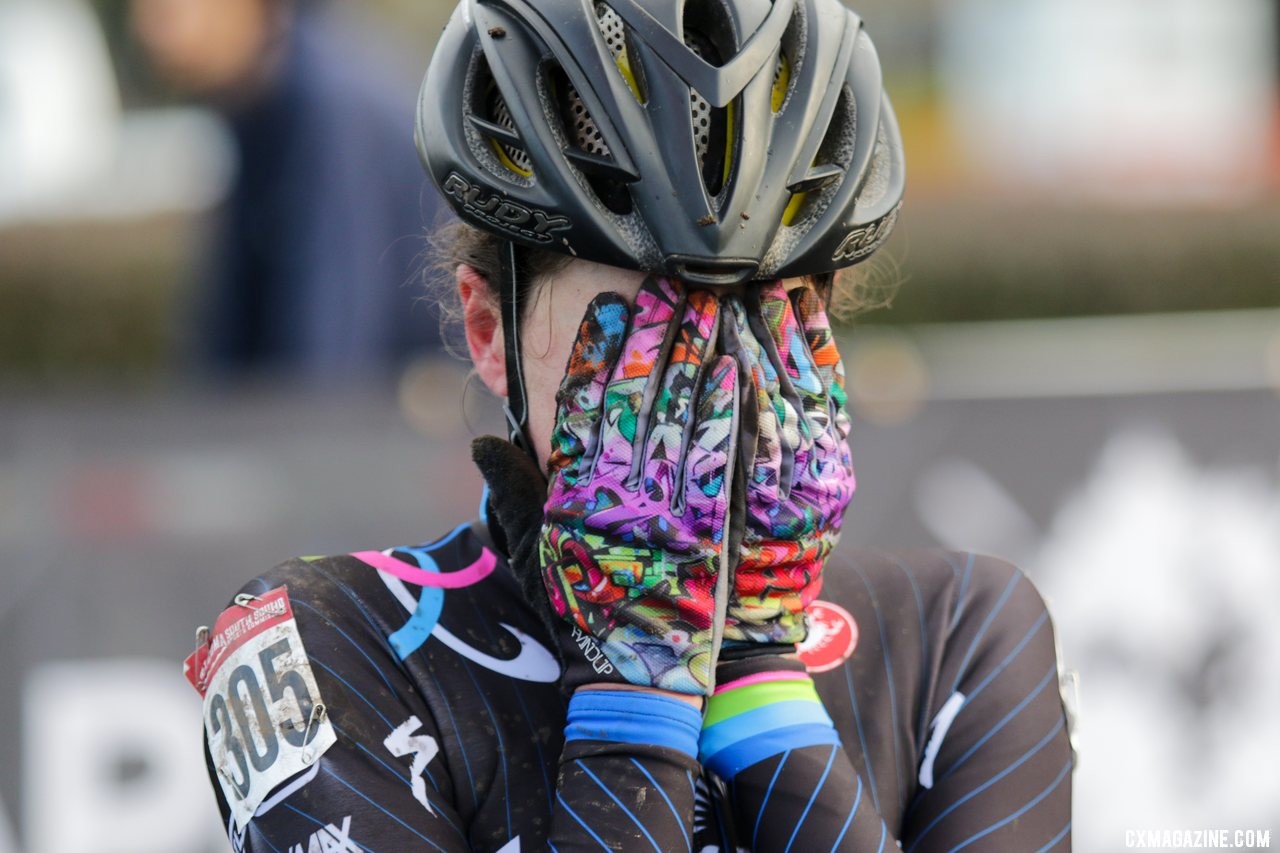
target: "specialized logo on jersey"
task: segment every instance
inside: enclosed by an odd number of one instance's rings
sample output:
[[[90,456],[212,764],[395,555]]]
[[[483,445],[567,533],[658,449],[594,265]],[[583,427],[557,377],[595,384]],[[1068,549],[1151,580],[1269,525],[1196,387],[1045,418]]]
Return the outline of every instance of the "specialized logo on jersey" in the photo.
[[[337,740],[328,717],[293,615],[285,586],[258,596],[242,594],[219,617],[211,633],[202,628],[201,635],[207,639],[185,662],[187,677],[203,696],[206,734],[213,766],[237,829],[242,830],[271,791],[313,765]]]
[[[808,636],[797,648],[798,656],[811,674],[828,671],[841,665],[853,654],[858,638],[858,630],[856,622],[848,611],[836,604],[820,600],[813,602],[806,611],[808,622]]]
[[[434,817],[435,813],[427,797],[426,790],[426,783],[423,777],[429,763],[439,752],[438,743],[429,735],[416,733],[422,727],[422,723],[415,714],[399,726],[384,739],[384,747],[396,758],[412,756],[410,771],[411,789],[414,797]]]
[[[288,847],[288,853],[362,853],[363,848],[350,838],[351,822],[351,815],[342,818],[341,826],[328,824],[311,835],[305,848],[302,844],[296,844]]]
[[[932,789],[934,782],[934,765],[943,741],[956,716],[964,706],[966,698],[964,694],[957,691],[943,705],[930,725],[931,732],[920,767],[918,777],[920,785],[926,789]]]
[[[504,623],[498,625],[520,643],[520,650],[514,658],[499,658],[473,647],[439,624],[446,590],[469,587],[486,579],[496,568],[497,558],[489,549],[483,548],[478,559],[466,568],[445,573],[441,572],[433,557],[423,548],[392,548],[386,552],[361,552],[351,555],[377,570],[384,584],[410,614],[409,621],[387,639],[402,660],[422,646],[431,636],[467,659],[487,669],[509,677],[532,682],[551,683],[559,679],[560,669],[558,661],[548,649],[535,639],[519,629]],[[408,553],[419,563],[418,568],[391,555],[396,551]],[[421,591],[416,601],[405,582],[421,586]],[[464,525],[434,547],[446,544],[466,529]]]

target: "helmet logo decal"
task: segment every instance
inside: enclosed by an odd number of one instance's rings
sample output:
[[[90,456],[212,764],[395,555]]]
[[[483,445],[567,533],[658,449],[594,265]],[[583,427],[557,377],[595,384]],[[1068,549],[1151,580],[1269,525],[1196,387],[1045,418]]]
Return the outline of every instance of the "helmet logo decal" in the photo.
[[[897,222],[901,207],[900,202],[887,215],[876,221],[853,230],[842,240],[832,257],[833,262],[856,262],[870,255],[887,239]]]
[[[496,191],[486,191],[485,187],[472,184],[454,171],[445,180],[442,188],[444,193],[464,212],[492,226],[522,238],[539,243],[551,243],[556,233],[573,229],[573,224],[568,218],[531,207],[503,197]]]

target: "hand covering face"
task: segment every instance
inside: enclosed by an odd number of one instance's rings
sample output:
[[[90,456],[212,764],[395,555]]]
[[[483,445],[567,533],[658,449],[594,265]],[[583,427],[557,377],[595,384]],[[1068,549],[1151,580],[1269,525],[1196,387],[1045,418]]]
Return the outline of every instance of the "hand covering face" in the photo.
[[[744,432],[745,504],[744,531],[736,559],[735,578],[725,637],[738,642],[793,644],[805,638],[804,609],[819,595],[822,565],[837,541],[843,517],[856,485],[846,438],[849,432],[843,369],[820,295],[808,285],[788,293],[778,281],[743,295],[722,300],[724,351],[736,353],[744,379]]]
[[[558,409],[549,463],[550,489],[536,512],[522,483],[530,478],[531,459],[521,471],[512,446],[497,439],[478,439],[473,453],[490,486],[492,502],[510,542],[512,563],[532,596],[540,593],[548,606],[566,665],[565,688],[611,681],[701,695],[710,690],[729,599],[727,528],[738,432],[738,366],[733,358],[711,354],[720,321],[719,302],[707,291],[689,290],[663,279],[649,279],[637,295],[633,313],[614,293],[599,296],[588,309],[556,399]]]

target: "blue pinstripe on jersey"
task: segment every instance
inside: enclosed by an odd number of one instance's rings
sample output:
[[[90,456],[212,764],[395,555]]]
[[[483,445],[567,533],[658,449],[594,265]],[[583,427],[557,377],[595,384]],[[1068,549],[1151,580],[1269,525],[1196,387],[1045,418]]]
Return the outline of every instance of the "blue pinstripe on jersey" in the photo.
[[[857,780],[857,787],[853,804],[848,817],[845,822],[831,849],[832,853],[838,849],[854,819],[861,801],[864,786],[860,776]]]
[[[1021,575],[1016,574],[1011,577],[998,600],[984,620],[978,632],[972,640],[958,669],[950,692],[957,692],[960,681],[969,673],[968,666],[978,646],[983,639],[1020,580]]]
[[[964,608],[969,584],[972,578],[972,574],[976,558],[975,554],[966,554],[963,572],[959,572],[949,555],[948,561],[951,565],[953,573],[961,577],[961,583],[953,609],[951,623],[957,623]]]
[[[603,850],[608,851],[611,849],[600,837],[570,806],[558,792],[556,798],[561,809],[567,814],[580,826],[587,832],[589,836],[599,844]]]
[[[958,799],[950,806],[939,814],[917,835],[908,852],[914,850],[933,828],[962,805],[985,791],[1018,768],[1047,745],[1063,728],[1065,721],[1059,720],[1041,740],[1008,766]]]
[[[1061,783],[1072,767],[1072,763],[1069,759],[1050,785],[1038,794],[1033,799],[1011,814],[978,833],[971,836],[959,844],[951,848],[947,853],[954,853],[1010,823],[1032,808],[1050,794]]]
[[[294,603],[295,608],[300,607],[309,611],[322,620],[348,642],[370,665],[372,669],[389,691],[393,689],[390,682],[385,675],[380,667],[374,661],[347,632],[343,630],[323,613],[304,601]]]
[[[994,679],[1000,675],[1017,656],[1021,653],[1034,637],[1041,627],[1047,624],[1049,615],[1045,612],[1040,616],[1015,647],[979,684],[966,694],[965,705],[973,701]]]
[[[643,823],[593,772],[580,760],[575,760],[575,763],[609,798],[640,830],[658,853],[664,853]]]
[[[533,721],[523,692],[516,683],[510,683],[510,692],[514,694],[529,727],[530,741],[534,746],[539,759],[538,766],[546,787],[546,797],[549,810],[553,805],[554,787],[542,745],[542,739]],[[487,638],[496,646],[498,640],[490,619],[484,617],[478,601],[474,597],[471,601],[472,612],[476,615],[475,621],[483,626]]]
[[[921,645],[921,673],[930,672],[930,648],[928,640],[928,631],[924,605],[919,585],[913,575],[903,564],[900,559],[895,558],[891,561],[907,580],[911,588],[914,604],[915,602]],[[924,702],[919,702],[915,732],[917,744],[926,742],[926,734],[928,727],[928,705]]]
[[[878,795],[874,767],[874,763],[871,758],[871,754],[868,749],[862,719],[857,700],[853,681],[851,665],[847,662],[844,667],[849,698],[859,740],[861,755],[865,757],[865,769],[868,776],[868,787],[871,794],[873,805],[878,814],[881,810]]]
[[[784,853],[789,853],[794,844],[805,821],[813,807],[814,803],[823,792],[823,789],[839,750],[839,746],[833,746],[828,757],[824,770],[802,813],[797,820]]]
[[[778,778],[782,771],[791,753],[788,749],[782,756],[770,782],[756,818],[755,825],[753,829],[752,844],[753,849],[757,847],[757,841],[762,819]]]
[[[1046,853],[1054,847],[1067,836],[1071,829],[1071,821],[1068,821],[1061,831],[1057,834],[1045,845],[1039,849],[1036,853]]]
[[[1056,666],[1052,666],[1037,686],[1004,717],[981,738],[977,741],[958,759],[945,771],[941,774],[940,779],[945,779],[959,767],[963,764],[998,732],[1031,703],[1031,701],[1045,689],[1056,673]]]
[[[893,766],[899,802],[905,801],[904,775],[902,771],[898,732],[899,730],[895,679],[890,654],[891,646],[888,639],[880,605],[871,583],[859,568],[857,573],[867,591],[874,609],[881,645],[883,663],[885,670],[891,712],[890,725],[891,739],[894,757]]]
[[[506,813],[508,835],[511,835],[511,812],[509,771],[507,759],[507,752],[502,733],[502,727],[495,715],[489,701],[475,676],[472,663],[464,658],[462,664],[464,670],[472,682],[490,720],[498,742],[497,754],[500,763],[503,783],[503,801]]]
[[[347,782],[330,769],[325,767],[326,774],[345,787],[375,809],[407,830],[434,849],[447,853],[444,849],[386,808]]]

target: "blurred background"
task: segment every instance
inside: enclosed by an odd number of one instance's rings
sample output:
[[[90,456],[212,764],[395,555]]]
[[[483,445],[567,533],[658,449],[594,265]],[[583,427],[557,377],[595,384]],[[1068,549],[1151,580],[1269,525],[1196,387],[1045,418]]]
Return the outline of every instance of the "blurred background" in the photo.
[[[500,429],[495,405],[443,349],[425,235],[443,220],[411,146],[414,90],[452,3],[439,0],[0,0],[0,677],[0,853],[225,850],[199,752],[199,705],[178,665],[239,583],[288,556],[384,547],[429,539],[473,512],[481,490],[462,449],[470,434]],[[900,283],[890,309],[865,313],[841,331],[857,424],[853,445],[860,483],[841,547],[940,545],[994,553],[1022,564],[1051,603],[1067,664],[1080,674],[1075,840],[1082,851],[1122,850],[1125,829],[1280,829],[1280,274],[1280,1],[1256,0],[863,0],[908,145],[909,194],[901,226],[866,282],[879,294]]]

